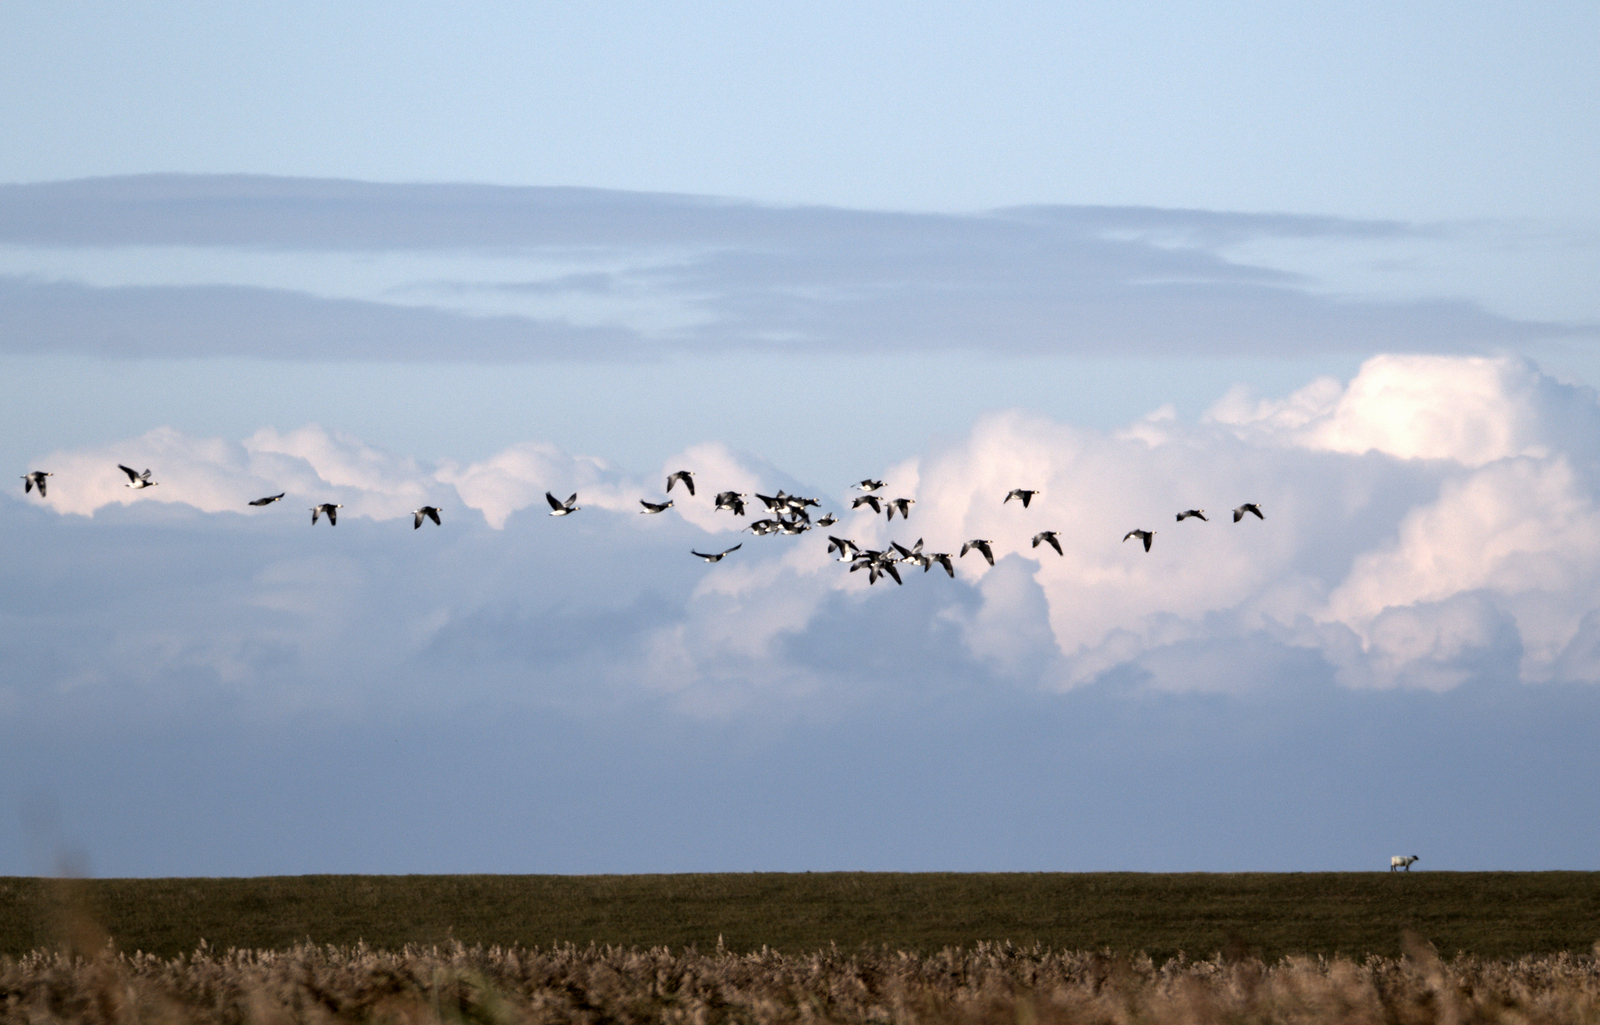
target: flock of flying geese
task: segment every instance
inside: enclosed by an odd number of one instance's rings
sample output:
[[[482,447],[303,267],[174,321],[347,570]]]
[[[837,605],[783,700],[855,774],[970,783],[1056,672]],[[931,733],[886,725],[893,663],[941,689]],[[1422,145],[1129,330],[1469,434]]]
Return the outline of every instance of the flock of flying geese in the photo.
[[[139,472],[126,465],[118,464],[119,469],[128,476],[129,480],[125,486],[136,490],[156,486],[160,483],[150,479],[152,472],[149,468]],[[46,497],[47,477],[53,476],[53,472],[33,471],[23,475],[25,495],[36,487],[42,497]],[[323,503],[310,508],[312,525],[317,524],[320,515],[326,515],[331,527],[337,523],[337,510],[343,507],[338,503]],[[414,529],[420,528],[425,519],[430,519],[437,525],[441,525],[440,508],[426,505],[414,511]],[[263,507],[284,499],[286,492],[249,501],[248,506]]]
[[[808,509],[821,506],[818,499],[788,494],[781,489],[773,496],[725,491],[714,496],[714,510],[746,516],[746,499],[754,497],[764,505],[768,515],[743,527],[759,537],[773,534],[796,535],[818,527],[831,527],[838,519],[831,511],[813,522]],[[838,561],[850,563],[850,571],[867,570],[869,585],[886,575],[899,584],[903,583],[898,566],[920,566],[925,573],[936,563],[954,578],[953,556],[945,552],[925,552],[920,538],[910,548],[893,541],[883,550],[864,549],[853,540],[827,534],[829,554],[838,552]],[[875,493],[886,486],[884,481],[866,478],[851,487],[864,493],[852,500],[852,510],[865,506],[893,521],[897,514],[908,522],[914,498],[885,499]],[[576,492],[563,501],[547,491],[545,496],[551,508],[550,516],[566,516],[580,510]],[[964,542],[956,559],[974,551],[982,555],[991,567],[996,563],[990,539],[975,539]],[[665,491],[669,493],[680,481],[691,496],[695,495],[694,472],[682,469],[667,476]],[[1059,555],[1064,555],[1057,530],[1044,530],[1032,536],[1032,548],[1048,543]],[[1019,499],[1025,509],[1040,490],[1017,488],[1007,493],[1001,504]],[[1250,514],[1265,520],[1258,503],[1248,501],[1232,511],[1235,524]],[[713,564],[742,548],[742,542],[720,552],[706,553],[691,549],[691,554]],[[675,505],[670,497],[661,503],[640,500],[642,515],[660,514]],[[1138,538],[1149,553],[1156,531],[1137,528],[1129,531],[1122,539]],[[1203,509],[1188,509],[1176,515],[1177,523],[1192,518],[1209,521]]]
[[[883,550],[863,549],[854,540],[828,535],[828,553],[838,552],[838,561],[850,563],[850,571],[867,570],[870,585],[885,575],[902,585],[899,566],[921,567],[925,573],[936,563],[954,578],[953,556],[944,552],[925,552],[920,538],[910,548],[893,541]],[[754,494],[768,514],[743,528],[758,536],[800,534],[812,529],[832,527],[838,518],[831,512],[812,521],[809,510],[821,506],[818,499],[787,494],[781,489],[773,496]],[[885,499],[876,494],[886,483],[868,477],[851,487],[864,493],[852,500],[852,510],[865,506],[893,521],[897,514],[908,522],[914,498]],[[748,494],[725,490],[714,497],[714,511],[727,511],[736,516],[746,516]],[[990,566],[994,566],[993,540],[979,538],[964,542],[956,559],[974,551],[982,555]],[[551,516],[567,516],[580,510],[576,492],[563,501],[546,491]],[[130,481],[124,486],[135,489],[157,486],[148,468],[141,473],[118,463]],[[670,493],[676,483],[682,483],[691,497],[695,495],[694,472],[683,469],[668,475],[665,491]],[[36,487],[43,498],[51,472],[33,471],[23,475],[25,495]],[[325,514],[331,527],[337,524],[338,503],[322,503],[310,508],[313,526]],[[1044,530],[1032,536],[1032,548],[1047,544],[1063,556],[1058,530]],[[440,508],[427,505],[413,511],[415,530],[427,519],[440,526]],[[1017,498],[1025,509],[1040,490],[1016,488],[1007,493],[1001,504]],[[1249,514],[1265,520],[1258,503],[1248,501],[1232,511],[1235,524]],[[640,500],[642,515],[660,514],[673,507],[674,501],[670,497],[661,503]],[[1149,553],[1156,531],[1134,528],[1121,540],[1138,539]],[[714,564],[742,547],[742,542],[715,554],[691,550],[692,555]],[[1176,514],[1177,523],[1193,517],[1208,522],[1204,509],[1189,509]],[[263,507],[284,499],[286,492],[249,501],[250,506]]]

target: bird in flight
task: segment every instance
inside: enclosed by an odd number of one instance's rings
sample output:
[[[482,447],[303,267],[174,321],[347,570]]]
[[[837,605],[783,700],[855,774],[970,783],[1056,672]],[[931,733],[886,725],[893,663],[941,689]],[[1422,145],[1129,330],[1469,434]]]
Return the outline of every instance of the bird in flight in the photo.
[[[695,493],[695,487],[693,479],[694,475],[692,471],[680,470],[668,476],[665,491],[670,492],[674,483],[678,481],[682,481],[692,497]]]
[[[1248,502],[1233,510],[1233,521],[1236,523],[1240,521],[1246,513],[1252,513],[1259,519],[1265,519],[1257,503],[1252,502]]]
[[[54,473],[39,471],[33,471],[22,476],[25,482],[25,494],[29,492],[36,486],[40,492],[42,498],[46,496],[46,478]]]
[[[963,544],[958,557],[963,557],[971,550],[976,550],[984,556],[989,565],[993,566],[995,561],[991,546],[993,541],[984,539],[974,539]]]
[[[837,550],[840,554],[837,561],[843,562],[852,561],[860,554],[861,550],[853,540],[840,538],[828,535],[829,544],[827,551],[831,553]]]
[[[1202,509],[1190,509],[1176,514],[1176,521],[1181,523],[1184,519],[1192,517],[1201,519],[1203,521],[1209,522],[1207,517]]]
[[[126,486],[131,488],[140,489],[152,486],[156,486],[158,482],[150,481],[151,469],[146,469],[142,474],[125,465],[118,464],[120,469],[128,475],[130,481]]]
[[[1128,532],[1123,539],[1124,542],[1130,538],[1138,538],[1142,540],[1145,551],[1149,553],[1155,531],[1147,531],[1140,529],[1135,529]]]
[[[1032,539],[1032,547],[1037,548],[1043,542],[1047,543],[1057,551],[1058,555],[1064,555],[1058,539],[1058,532],[1053,530],[1047,530],[1034,535]]]
[[[925,573],[935,563],[940,564],[952,579],[954,575],[952,560],[948,553],[937,552],[925,554],[924,569]]]
[[[440,515],[440,511],[437,507],[429,506],[424,506],[414,511],[414,530],[420,528],[425,518],[430,519],[437,525],[441,525]]]
[[[565,502],[560,501],[547,491],[546,498],[552,509],[550,516],[565,516],[577,511],[582,507],[576,506],[577,493],[573,493]]]
[[[286,493],[281,493],[277,495],[259,498],[248,503],[250,506],[261,507],[269,505],[284,498]]]
[[[1024,508],[1028,507],[1032,497],[1040,493],[1038,490],[1031,490],[1018,488],[1010,491],[1007,495],[1002,504],[1006,504],[1013,498],[1017,498],[1021,500]]]
[[[728,509],[738,516],[746,515],[744,498],[749,496],[732,491],[725,491],[715,496],[714,510]]]
[[[863,480],[852,486],[854,489],[858,489],[869,493],[885,486],[885,482],[868,478]]]
[[[898,498],[889,501],[886,505],[887,518],[892,521],[897,510],[903,519],[909,519],[909,509],[917,500],[908,498]]]
[[[665,502],[658,504],[640,500],[640,504],[644,507],[639,514],[658,514],[673,506],[673,500],[670,499]]]
[[[342,508],[342,504],[324,503],[317,506],[311,507],[312,519],[312,524],[315,525],[318,520],[319,514],[325,513],[331,526],[336,526],[336,510]]]
[[[869,506],[875,514],[883,511],[878,496],[868,494],[856,498],[852,500],[852,510],[865,505]]]
[[[716,563],[732,552],[738,550],[742,545],[742,543],[734,546],[719,553],[712,554],[702,553],[692,550],[691,553],[709,563]]]
[[[828,527],[837,522],[837,518],[831,511],[829,513],[815,521],[817,526]]]

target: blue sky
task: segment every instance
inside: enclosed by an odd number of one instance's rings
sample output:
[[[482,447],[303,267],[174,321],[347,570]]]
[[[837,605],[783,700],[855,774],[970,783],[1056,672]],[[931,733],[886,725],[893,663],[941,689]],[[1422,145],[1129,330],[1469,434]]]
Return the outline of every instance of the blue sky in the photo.
[[[1391,853],[1419,853],[1419,868],[1593,868],[1600,857],[1592,786],[1600,711],[1600,306],[1593,6],[1395,5],[1333,9],[922,5],[577,9],[137,5],[4,11],[3,134],[0,170],[0,449],[16,471],[52,470],[48,495],[7,493],[0,685],[0,873],[53,872],[63,856],[99,875],[875,869],[1383,869]],[[869,585],[824,552],[826,533],[952,552],[976,536],[995,540],[996,560]],[[818,497],[839,526],[796,537],[752,537],[707,492],[782,489]],[[849,510],[850,483],[871,476],[918,504],[904,523]],[[701,490],[659,517],[638,513],[678,467],[696,470]],[[544,491],[580,494],[577,516],[549,518]],[[118,462],[154,469],[155,489],[126,490]],[[343,502],[338,527],[310,526],[307,506]],[[412,530],[412,509],[442,507],[444,526]],[[1158,531],[1149,555],[1119,538],[1135,526]],[[1043,491],[1028,510],[999,500],[1019,485]],[[1267,517],[1235,524],[1228,510],[1250,499]],[[715,566],[688,553],[741,546]],[[1063,555],[1029,539],[1058,529]]]

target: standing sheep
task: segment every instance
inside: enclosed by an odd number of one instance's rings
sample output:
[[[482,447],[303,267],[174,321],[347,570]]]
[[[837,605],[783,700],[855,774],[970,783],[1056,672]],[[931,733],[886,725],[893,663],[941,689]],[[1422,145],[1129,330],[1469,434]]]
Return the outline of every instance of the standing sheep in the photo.
[[[1408,856],[1401,856],[1397,855],[1391,857],[1390,864],[1390,871],[1393,872],[1402,868],[1409,873],[1411,864],[1418,860],[1418,856],[1414,855]]]

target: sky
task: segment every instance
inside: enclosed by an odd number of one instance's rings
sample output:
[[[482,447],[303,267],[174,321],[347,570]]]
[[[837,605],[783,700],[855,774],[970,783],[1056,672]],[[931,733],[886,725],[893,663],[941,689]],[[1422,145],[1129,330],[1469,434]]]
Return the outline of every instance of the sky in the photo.
[[[0,875],[223,876],[311,873],[901,870],[1382,871],[1392,854],[1419,854],[1417,869],[1600,869],[1600,754],[1600,221],[1593,5],[1231,5],[712,5],[576,7],[138,4],[0,10],[13,58],[0,64],[0,187],[0,451],[16,476],[0,507],[11,546],[0,574]],[[813,496],[839,522],[798,536],[753,536],[712,494]],[[827,535],[950,553],[954,565],[872,583],[828,552]],[[915,503],[905,520],[850,507],[867,477]],[[579,495],[576,514],[552,518],[545,492]],[[151,470],[156,487],[132,490],[118,464]],[[663,489],[677,469],[694,471],[697,493]]]

